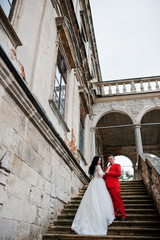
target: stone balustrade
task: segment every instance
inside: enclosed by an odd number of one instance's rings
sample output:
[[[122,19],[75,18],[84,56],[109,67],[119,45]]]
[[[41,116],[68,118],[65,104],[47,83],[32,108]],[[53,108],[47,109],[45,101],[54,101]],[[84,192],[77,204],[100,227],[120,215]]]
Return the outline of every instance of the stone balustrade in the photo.
[[[150,195],[152,195],[152,196],[160,214],[160,158],[158,157],[152,157],[148,154],[144,153],[140,155],[139,165],[138,168],[145,185]]]
[[[101,95],[104,96],[119,95],[130,94],[134,94],[146,92],[160,91],[160,76],[158,76],[156,77],[137,78],[136,78],[121,80],[106,81],[102,82],[93,83],[93,84]]]

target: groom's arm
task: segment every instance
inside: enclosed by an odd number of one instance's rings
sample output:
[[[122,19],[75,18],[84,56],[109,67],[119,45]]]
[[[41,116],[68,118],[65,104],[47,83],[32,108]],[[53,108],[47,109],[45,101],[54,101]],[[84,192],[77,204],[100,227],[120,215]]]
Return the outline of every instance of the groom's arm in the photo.
[[[103,175],[103,179],[106,180],[106,173],[107,167],[105,170],[105,174]]]
[[[116,166],[115,170],[111,170],[111,168],[107,174],[110,176],[119,177],[121,176],[121,166],[118,164],[116,164]]]

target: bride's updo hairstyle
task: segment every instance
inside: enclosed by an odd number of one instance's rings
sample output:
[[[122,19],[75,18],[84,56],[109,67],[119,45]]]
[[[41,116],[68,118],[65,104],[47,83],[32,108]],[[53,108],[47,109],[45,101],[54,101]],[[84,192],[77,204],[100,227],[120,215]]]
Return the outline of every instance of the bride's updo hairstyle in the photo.
[[[97,166],[98,160],[101,158],[99,156],[95,156],[92,161],[91,166],[90,164],[89,171],[88,170],[89,174],[93,176],[94,175],[95,167]]]

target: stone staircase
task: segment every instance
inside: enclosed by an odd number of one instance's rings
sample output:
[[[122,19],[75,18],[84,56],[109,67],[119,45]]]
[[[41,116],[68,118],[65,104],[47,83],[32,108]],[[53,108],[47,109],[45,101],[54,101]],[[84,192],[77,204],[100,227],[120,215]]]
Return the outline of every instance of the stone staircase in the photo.
[[[71,230],[71,225],[76,212],[80,202],[83,196],[87,186],[84,186],[79,192],[78,196],[71,199],[61,212],[61,214],[55,222],[54,220],[54,225],[49,227],[49,233],[43,236],[43,240],[81,240],[100,240],[104,239],[111,240],[125,240],[143,240],[153,240],[155,239],[160,240],[160,216],[155,205],[151,196],[149,196],[144,185],[142,181],[124,181],[119,184],[121,184],[121,194],[124,204],[126,212],[127,220],[126,222],[114,221],[113,224],[108,227],[108,232],[107,236],[97,236],[79,235],[75,234],[75,232]]]

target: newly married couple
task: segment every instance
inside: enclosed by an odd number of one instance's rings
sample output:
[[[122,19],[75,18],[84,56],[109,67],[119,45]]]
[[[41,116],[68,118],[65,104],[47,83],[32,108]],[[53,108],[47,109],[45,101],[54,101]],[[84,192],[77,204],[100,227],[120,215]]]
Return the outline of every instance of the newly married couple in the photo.
[[[106,168],[105,172],[102,171],[101,164],[101,158],[97,156],[94,157],[92,162],[89,168],[89,173],[92,179],[90,182],[81,202],[74,219],[71,228],[73,230],[78,234],[87,235],[106,235],[107,233],[108,227],[113,221],[117,219],[117,208],[121,215],[121,221],[125,221],[126,219],[125,211],[122,199],[121,200],[120,189],[119,178],[121,174],[121,168],[119,164],[114,163],[115,159],[113,155],[108,155],[108,162],[111,164]]]

